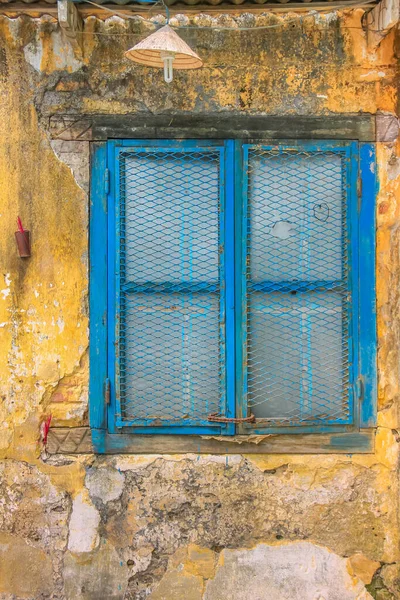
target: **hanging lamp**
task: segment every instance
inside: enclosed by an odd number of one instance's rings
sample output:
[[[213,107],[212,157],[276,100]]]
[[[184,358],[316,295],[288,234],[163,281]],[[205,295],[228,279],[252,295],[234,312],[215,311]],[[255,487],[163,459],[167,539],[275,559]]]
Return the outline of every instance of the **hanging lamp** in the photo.
[[[146,66],[164,69],[164,79],[169,84],[173,79],[173,69],[193,69],[200,68],[204,63],[197,54],[187,45],[168,24],[163,27],[137,44],[125,53],[126,57],[139,64]]]

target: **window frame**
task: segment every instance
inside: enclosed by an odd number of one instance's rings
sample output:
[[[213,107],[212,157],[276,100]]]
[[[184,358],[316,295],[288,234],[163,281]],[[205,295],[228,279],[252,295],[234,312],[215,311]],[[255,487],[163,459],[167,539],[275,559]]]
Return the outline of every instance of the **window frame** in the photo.
[[[236,319],[242,324],[236,328],[237,378],[237,417],[247,417],[248,406],[246,401],[247,389],[246,381],[247,373],[240,366],[247,363],[246,328],[246,303],[246,250],[243,232],[247,229],[248,185],[248,151],[256,146],[266,150],[288,151],[293,150],[294,154],[299,150],[317,154],[330,152],[341,155],[346,163],[346,183],[348,191],[346,200],[347,208],[347,231],[343,233],[349,239],[349,291],[352,296],[349,323],[351,334],[349,338],[349,356],[350,376],[349,395],[350,423],[298,425],[294,424],[286,426],[270,424],[263,426],[258,419],[255,423],[243,423],[238,426],[238,434],[286,434],[325,432],[342,432],[355,430],[361,422],[359,395],[358,384],[362,376],[362,351],[359,339],[359,329],[361,313],[360,299],[367,290],[361,290],[359,275],[366,266],[361,264],[360,239],[360,220],[358,212],[361,207],[357,200],[357,182],[360,176],[359,167],[359,150],[357,142],[335,141],[325,141],[319,142],[304,141],[293,143],[267,143],[263,142],[251,143],[241,142],[236,145],[236,172],[239,178],[236,183],[235,222],[236,238],[242,241],[236,245]]]
[[[115,277],[108,277],[108,308],[107,312],[108,326],[108,374],[111,398],[107,413],[108,429],[110,433],[116,433],[122,428],[124,432],[133,434],[206,435],[235,435],[235,426],[231,423],[214,423],[183,426],[168,422],[163,426],[152,425],[150,421],[145,425],[136,425],[120,424],[117,414],[120,409],[117,386],[117,363],[114,350],[117,346],[115,338],[115,333],[119,312],[119,303],[118,284],[120,275],[119,270],[119,250],[117,240],[120,223],[118,211],[119,201],[119,190],[114,186],[118,176],[116,169],[120,153],[129,151],[129,148],[151,149],[155,148],[172,152],[196,152],[203,148],[211,148],[219,153],[220,159],[219,163],[220,173],[219,185],[220,201],[223,209],[219,215],[219,221],[223,235],[224,246],[223,259],[219,266],[225,286],[223,298],[219,297],[221,324],[223,324],[224,331],[221,348],[225,358],[225,379],[226,417],[234,417],[235,405],[234,314],[234,273],[233,269],[234,253],[234,214],[233,173],[228,172],[233,160],[234,147],[231,140],[222,141],[216,140],[120,140],[110,140],[107,146],[107,163],[109,183],[108,204],[108,270],[111,274],[115,268]]]
[[[289,439],[305,433],[320,437],[321,445],[330,446],[320,435],[327,433],[331,440],[344,438],[346,442],[340,441],[340,447],[358,448],[363,452],[370,448],[370,435],[363,436],[363,431],[376,426],[376,332],[375,281],[375,199],[377,187],[374,144],[333,140],[319,142],[251,140],[242,139],[235,141],[204,140],[205,145],[231,145],[231,153],[235,144],[235,160],[241,160],[241,144],[261,144],[265,146],[283,146],[320,148],[327,150],[337,147],[352,147],[357,150],[352,159],[353,189],[357,189],[357,197],[352,200],[351,217],[358,216],[358,266],[359,270],[358,287],[359,372],[354,389],[356,416],[354,425],[315,427],[261,428],[256,425],[240,425],[230,441],[234,442],[250,435],[277,434]],[[110,140],[106,142],[95,142],[91,144],[90,245],[90,358],[89,415],[95,452],[130,451],[140,451],[133,438],[139,443],[140,448],[153,438],[159,439],[159,451],[163,451],[161,445],[170,439],[168,446],[170,453],[174,438],[177,451],[182,451],[182,447],[194,448],[193,443],[197,441],[200,452],[202,435],[218,435],[218,429],[213,429],[212,433],[192,431],[188,434],[177,430],[174,435],[167,427],[152,436],[147,428],[145,432],[136,428],[117,428],[115,424],[114,405],[110,400],[110,389],[109,358],[107,354],[109,324],[109,300],[107,296],[107,266],[109,258],[107,250],[111,216],[108,210],[107,201],[109,194],[113,194],[113,179],[110,175],[110,152],[114,152],[115,148],[146,144],[149,140]],[[237,405],[237,417],[243,414],[243,402]],[[236,371],[236,389],[241,390],[240,384]],[[153,139],[153,144],[160,146],[165,142]],[[238,218],[234,235],[238,235]],[[230,436],[234,426],[230,424]],[[240,176],[236,167],[236,177]],[[237,181],[235,187],[238,193]]]

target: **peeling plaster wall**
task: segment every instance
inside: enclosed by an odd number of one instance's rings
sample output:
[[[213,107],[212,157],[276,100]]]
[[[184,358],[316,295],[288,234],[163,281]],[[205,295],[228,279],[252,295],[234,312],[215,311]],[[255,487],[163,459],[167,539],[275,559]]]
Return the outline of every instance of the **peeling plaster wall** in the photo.
[[[97,457],[92,456],[48,457],[42,451],[39,429],[45,415],[52,413],[54,425],[87,425],[88,381],[88,235],[89,142],[52,139],[49,124],[53,115],[64,114],[199,113],[332,115],[347,112],[397,114],[396,61],[397,40],[392,32],[376,52],[368,52],[361,24],[361,9],[338,15],[279,18],[273,15],[196,16],[182,35],[206,59],[204,70],[177,73],[173,86],[163,85],[161,73],[132,65],[123,59],[123,52],[151,28],[140,19],[86,19],[83,57],[75,57],[52,18],[0,18],[0,261],[0,418],[3,424],[0,436],[0,595],[3,600],[35,599],[104,600],[114,599],[193,600],[355,600],[400,598],[398,498],[399,326],[400,156],[398,143],[377,145],[380,189],[377,205],[378,234],[377,245],[379,412],[375,454],[346,456],[143,456]],[[33,252],[29,260],[18,259],[14,242],[15,219],[18,214],[31,232]],[[242,33],[194,29],[198,25],[256,26],[281,23],[276,29]],[[187,16],[176,19],[187,25]]]

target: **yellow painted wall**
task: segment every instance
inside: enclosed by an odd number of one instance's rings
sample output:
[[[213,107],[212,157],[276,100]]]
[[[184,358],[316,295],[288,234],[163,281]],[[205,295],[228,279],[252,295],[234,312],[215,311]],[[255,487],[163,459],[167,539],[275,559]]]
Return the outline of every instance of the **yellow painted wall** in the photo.
[[[172,87],[163,85],[161,73],[134,66],[123,59],[123,51],[142,37],[150,25],[113,18],[103,22],[91,17],[85,21],[84,56],[76,58],[51,17],[0,19],[0,279],[0,450],[2,459],[0,475],[0,595],[5,598],[41,598],[56,590],[60,598],[145,598],[193,598],[218,599],[233,566],[248,561],[249,569],[297,552],[337,575],[329,585],[345,598],[399,598],[398,466],[399,360],[399,195],[400,161],[397,143],[378,143],[377,150],[380,189],[377,201],[377,271],[379,410],[375,455],[292,456],[176,457],[45,457],[40,437],[40,425],[46,415],[53,414],[53,425],[87,425],[88,373],[88,142],[66,142],[51,140],[51,116],[66,113],[81,114],[171,113],[175,112],[328,115],[344,113],[397,113],[395,34],[390,34],[377,51],[368,51],[361,23],[363,9],[346,13],[315,16],[214,17],[214,24],[280,25],[273,29],[240,33],[189,29],[181,33],[205,59],[205,69],[178,74]],[[14,236],[18,214],[32,235],[32,257],[22,261],[17,255]],[[192,26],[210,24],[210,17],[193,17]],[[247,597],[238,584],[235,600]],[[311,574],[306,594],[314,594]]]

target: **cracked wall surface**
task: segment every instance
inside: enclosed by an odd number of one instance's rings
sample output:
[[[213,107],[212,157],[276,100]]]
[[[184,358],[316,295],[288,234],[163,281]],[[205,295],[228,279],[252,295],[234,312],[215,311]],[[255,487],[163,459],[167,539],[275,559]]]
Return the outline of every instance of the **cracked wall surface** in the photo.
[[[115,17],[102,21],[93,17],[86,18],[83,57],[76,57],[52,17],[0,19],[0,226],[0,400],[0,599],[114,600],[249,600],[393,600],[400,599],[398,474],[399,414],[399,274],[400,156],[398,142],[376,144],[380,191],[377,200],[377,275],[379,407],[375,452],[367,455],[242,455],[46,456],[41,439],[41,424],[51,413],[53,426],[87,426],[88,410],[88,232],[89,140],[54,139],[50,123],[58,115],[176,114],[216,114],[327,115],[347,113],[398,114],[396,36],[392,31],[377,50],[369,51],[361,25],[362,9],[339,14],[278,17],[272,14],[176,17],[176,22],[192,26],[181,34],[205,59],[205,69],[177,73],[172,86],[163,85],[161,72],[141,68],[123,59],[123,52],[152,28],[139,17],[126,22]],[[17,255],[14,236],[18,214],[32,235],[32,258],[22,261]],[[212,30],[216,25],[252,27],[279,24],[275,29],[241,32]]]

